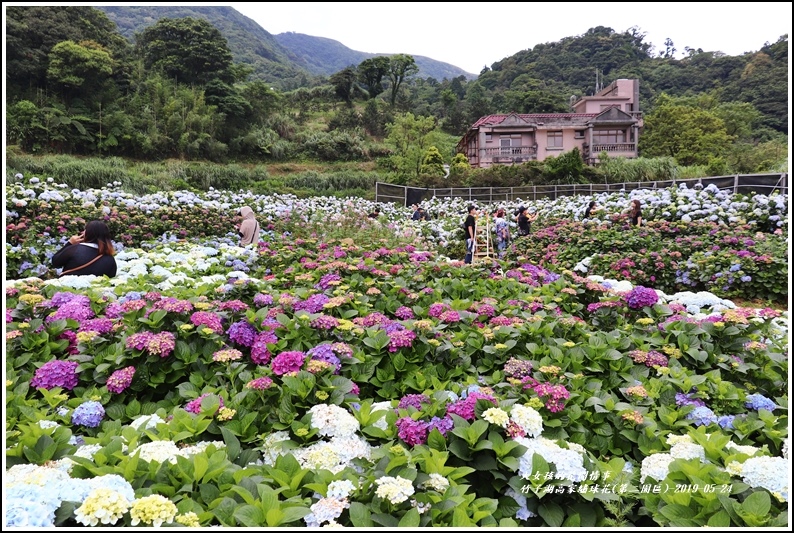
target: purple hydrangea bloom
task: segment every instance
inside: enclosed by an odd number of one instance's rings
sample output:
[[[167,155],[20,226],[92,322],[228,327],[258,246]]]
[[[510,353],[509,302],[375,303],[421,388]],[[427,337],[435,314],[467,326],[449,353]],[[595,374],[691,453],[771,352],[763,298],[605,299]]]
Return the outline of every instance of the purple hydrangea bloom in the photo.
[[[300,371],[303,365],[306,355],[306,354],[300,351],[289,351],[278,354],[272,361],[271,366],[273,373],[279,376],[289,373]]]
[[[336,328],[339,324],[338,318],[329,315],[321,314],[310,321],[310,326],[315,329],[324,330],[330,330]]]
[[[389,352],[396,352],[402,347],[411,347],[413,341],[416,337],[416,334],[410,330],[400,330],[389,334],[390,341],[389,346]]]
[[[329,297],[324,294],[316,294],[303,301],[297,302],[293,304],[293,310],[296,311],[304,310],[310,313],[318,313],[322,311],[325,303],[329,302]]]
[[[693,420],[696,426],[705,425],[709,425],[717,422],[717,418],[711,409],[705,406],[699,406],[686,415],[686,419]]]
[[[78,382],[76,371],[78,363],[73,361],[52,360],[46,363],[36,371],[31,381],[31,386],[38,388],[44,388],[48,390],[57,387],[67,390],[72,390],[77,386]]]
[[[341,277],[337,274],[333,273],[329,273],[322,276],[320,280],[315,286],[318,290],[326,290],[333,286],[332,283],[333,282],[341,281]]]
[[[203,311],[197,311],[191,315],[190,319],[193,324],[198,327],[201,326],[206,326],[218,334],[223,333],[223,329],[221,317],[215,313]]]
[[[259,307],[263,307],[267,306],[272,305],[274,300],[272,296],[268,294],[259,293],[254,297],[253,302],[255,306]]]
[[[427,439],[428,429],[428,424],[420,420],[414,420],[409,417],[402,417],[396,421],[395,426],[398,430],[398,437],[410,446],[420,445],[425,443]]]
[[[653,289],[640,286],[637,286],[624,296],[629,308],[634,309],[640,309],[647,306],[651,306],[657,303],[659,298],[655,290]]]
[[[101,403],[94,401],[88,401],[83,403],[74,410],[72,414],[72,423],[92,428],[98,427],[105,414],[105,411]]]
[[[90,299],[85,295],[68,292],[56,292],[50,300],[50,305],[53,307],[59,307],[67,303],[71,302],[81,306],[90,306]]]
[[[691,405],[697,407],[705,407],[705,403],[702,399],[696,398],[692,398],[690,394],[681,393],[677,393],[675,396],[676,405],[680,406]]]
[[[253,345],[257,335],[256,329],[249,323],[245,321],[239,321],[234,323],[229,327],[228,334],[230,339],[235,343],[239,345],[249,347]]]
[[[81,300],[74,299],[62,305],[52,314],[45,319],[48,323],[53,321],[71,319],[81,322],[85,321],[95,316],[93,311],[89,305],[83,305]]]
[[[191,401],[186,404],[184,409],[189,412],[195,414],[199,414],[201,411],[201,403],[203,399],[212,393],[204,393],[197,398]],[[218,409],[223,408],[224,404],[222,397],[218,396],[219,404]]]
[[[412,310],[405,306],[401,306],[394,313],[397,318],[404,320],[409,320],[414,318],[414,314]]]
[[[454,423],[450,416],[446,416],[442,418],[437,417],[433,417],[428,424],[428,432],[432,431],[432,429],[436,429],[440,432],[442,436],[446,437],[447,433],[452,430],[454,426]]]
[[[100,334],[105,334],[111,331],[114,325],[113,321],[107,318],[97,318],[88,320],[87,320],[80,325],[79,331],[94,331]]]
[[[106,384],[108,391],[115,393],[121,393],[129,387],[131,383],[136,370],[132,365],[125,368],[115,371],[107,380]]]
[[[431,403],[428,397],[422,394],[407,394],[401,399],[398,405],[398,409],[406,409],[409,407],[413,407],[420,411],[423,403]]]
[[[322,361],[333,365],[335,369],[334,373],[338,375],[340,367],[340,360],[335,354],[331,345],[326,343],[318,345],[308,351],[307,354],[314,360]]]
[[[754,393],[747,396],[745,404],[746,407],[756,410],[764,409],[770,411],[774,411],[777,407],[775,402],[758,393]]]

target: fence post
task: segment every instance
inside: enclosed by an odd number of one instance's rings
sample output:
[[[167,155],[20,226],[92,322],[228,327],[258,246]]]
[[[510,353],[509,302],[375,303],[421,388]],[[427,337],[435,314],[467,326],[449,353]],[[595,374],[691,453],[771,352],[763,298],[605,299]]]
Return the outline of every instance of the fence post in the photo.
[[[404,187],[404,207],[407,207],[407,187]]]
[[[735,175],[734,178],[734,194],[737,194],[739,182],[739,175]]]

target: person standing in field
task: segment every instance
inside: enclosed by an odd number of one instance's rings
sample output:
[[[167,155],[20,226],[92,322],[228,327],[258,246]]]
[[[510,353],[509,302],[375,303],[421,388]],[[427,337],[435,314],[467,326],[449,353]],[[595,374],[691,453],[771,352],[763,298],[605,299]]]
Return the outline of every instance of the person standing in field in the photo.
[[[89,275],[114,277],[117,272],[117,266],[114,256],[114,248],[111,240],[110,231],[105,222],[99,220],[95,220],[88,223],[82,233],[72,236],[63,248],[54,254],[51,260],[53,267],[63,269],[60,276],[69,275],[79,276],[84,275]]]
[[[537,218],[537,214],[529,214],[526,207],[520,206],[516,214],[516,220],[518,227],[518,236],[526,236],[530,234],[530,223]]]
[[[259,242],[260,227],[253,211],[250,207],[245,206],[240,209],[240,214],[243,218],[239,231],[240,237],[241,235],[240,246],[244,247],[253,243],[255,244]]]
[[[495,228],[498,258],[503,259],[506,252],[506,249],[510,239],[509,228],[509,224],[505,217],[505,211],[503,208],[499,208],[495,214]]]
[[[631,221],[631,225],[636,226],[642,226],[642,218],[641,205],[639,199],[633,199],[631,205],[629,216]]]
[[[466,254],[464,260],[464,264],[471,264],[476,247],[476,209],[474,205],[469,205],[467,209],[468,213],[463,226],[465,234],[466,250]]]

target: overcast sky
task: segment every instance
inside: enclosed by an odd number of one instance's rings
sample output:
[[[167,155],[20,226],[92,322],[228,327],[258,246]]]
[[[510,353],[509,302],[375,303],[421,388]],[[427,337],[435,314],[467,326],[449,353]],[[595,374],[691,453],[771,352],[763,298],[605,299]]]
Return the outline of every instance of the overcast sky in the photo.
[[[461,3],[411,2],[301,2],[227,3],[274,35],[289,31],[336,40],[354,50],[372,53],[405,53],[425,56],[454,65],[474,74],[479,74],[483,67],[541,43],[557,42],[565,37],[580,35],[597,26],[607,26],[620,33],[636,25],[646,36],[644,41],[663,51],[666,38],[672,39],[679,58],[687,47],[736,55],[759,50],[766,42],[775,43],[782,34],[789,34],[792,24],[792,4],[788,2],[637,2],[629,3],[609,2],[593,3],[491,2]]]

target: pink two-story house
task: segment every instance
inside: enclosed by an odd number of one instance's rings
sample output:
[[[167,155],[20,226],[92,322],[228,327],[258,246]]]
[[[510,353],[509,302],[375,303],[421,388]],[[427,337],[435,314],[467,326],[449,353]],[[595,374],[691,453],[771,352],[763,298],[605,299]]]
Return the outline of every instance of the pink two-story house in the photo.
[[[622,156],[629,158],[637,158],[637,145],[642,125],[642,114],[639,110],[639,80],[619,79],[594,95],[581,98],[572,104],[572,113],[538,114],[501,114],[484,116],[475,122],[457,145],[457,151],[466,155],[472,168],[485,168],[499,164],[513,165],[535,160],[541,161],[550,156],[557,156],[578,147],[586,164],[596,164],[600,152],[606,152],[612,157]]]

